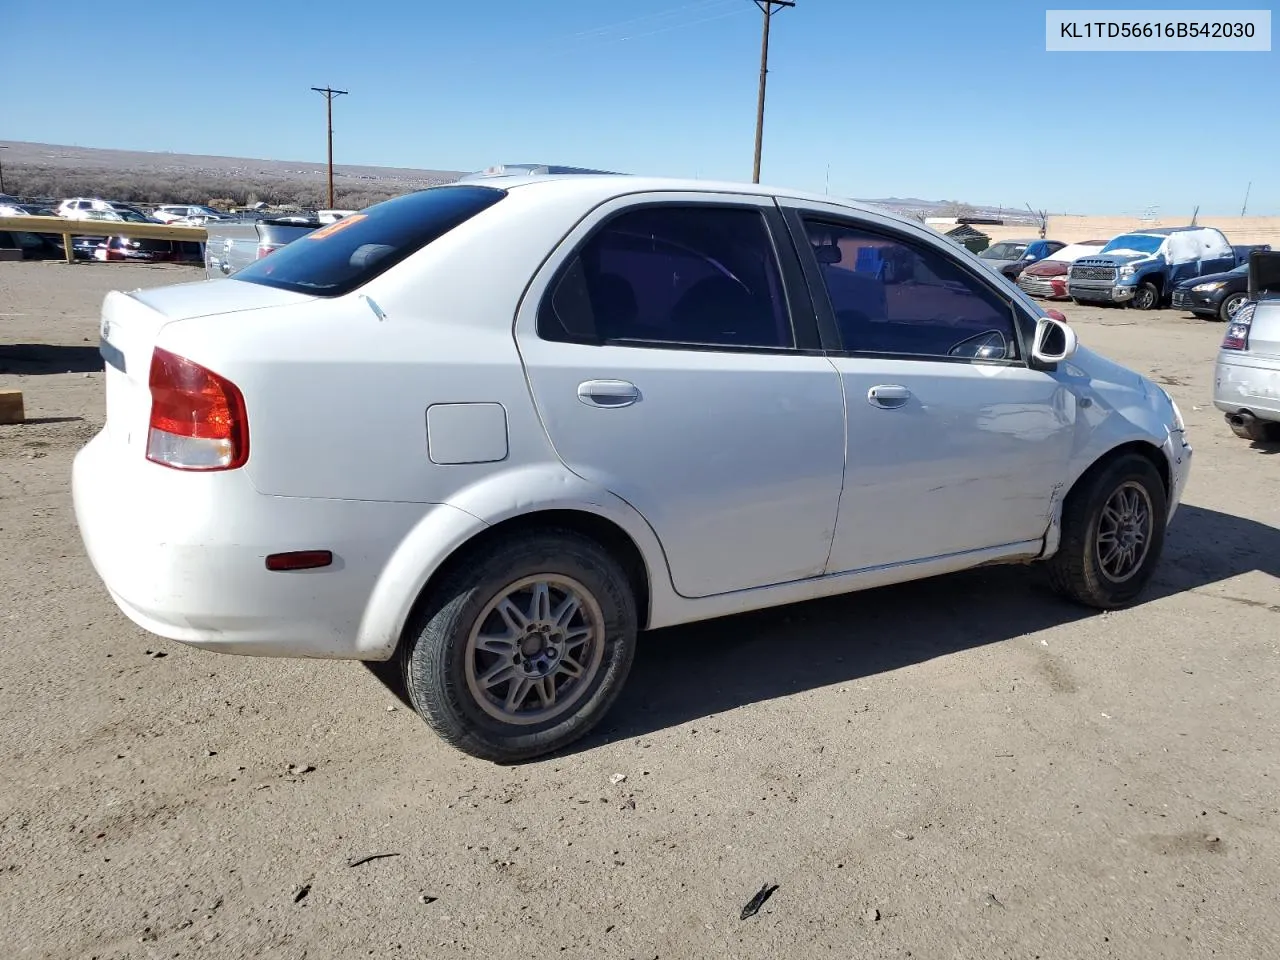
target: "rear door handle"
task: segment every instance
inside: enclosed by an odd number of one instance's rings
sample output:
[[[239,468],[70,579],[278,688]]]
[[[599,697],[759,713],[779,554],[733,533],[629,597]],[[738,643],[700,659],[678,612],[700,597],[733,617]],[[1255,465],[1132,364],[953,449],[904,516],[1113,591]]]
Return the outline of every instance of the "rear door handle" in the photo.
[[[905,386],[890,384],[873,386],[868,390],[867,399],[871,405],[886,409],[892,409],[899,408],[905,405],[911,397],[910,391]]]
[[[607,408],[630,406],[640,400],[640,393],[637,387],[628,381],[616,380],[589,380],[578,385],[577,394],[580,401],[588,405]]]

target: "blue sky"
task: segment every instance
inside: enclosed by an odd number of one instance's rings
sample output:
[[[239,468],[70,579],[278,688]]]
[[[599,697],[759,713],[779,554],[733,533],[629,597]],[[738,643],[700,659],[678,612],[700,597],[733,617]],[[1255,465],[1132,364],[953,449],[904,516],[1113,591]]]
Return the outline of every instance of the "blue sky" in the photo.
[[[9,80],[0,104],[0,139],[283,159],[324,160],[324,100],[308,87],[330,85],[351,92],[335,101],[336,162],[472,170],[497,162],[557,162],[645,173],[750,179],[761,15],[752,0],[495,0],[455,3],[420,0],[261,0],[248,4],[0,0],[0,30]],[[1280,214],[1280,129],[1267,107],[1280,89],[1280,53],[1046,53],[1045,8],[1128,8],[1139,4],[1013,0],[800,0],[773,20],[763,181],[822,191],[829,172],[831,193],[859,197],[909,196],[1034,206],[1075,213],[1137,213],[1155,205],[1161,214],[1238,214],[1250,180],[1249,213]],[[96,70],[48,70],[48,48],[83,51]],[[1264,8],[1264,4],[1159,1],[1161,9]]]

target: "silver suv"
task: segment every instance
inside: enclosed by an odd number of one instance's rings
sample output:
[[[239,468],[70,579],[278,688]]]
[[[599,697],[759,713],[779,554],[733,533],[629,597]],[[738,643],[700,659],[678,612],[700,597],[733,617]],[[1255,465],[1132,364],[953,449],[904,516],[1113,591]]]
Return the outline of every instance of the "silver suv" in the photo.
[[[1238,309],[1229,322],[1219,352],[1215,370],[1213,403],[1225,416],[1228,424],[1236,435],[1249,440],[1280,440],[1280,252],[1253,252],[1250,261],[1249,300]]]

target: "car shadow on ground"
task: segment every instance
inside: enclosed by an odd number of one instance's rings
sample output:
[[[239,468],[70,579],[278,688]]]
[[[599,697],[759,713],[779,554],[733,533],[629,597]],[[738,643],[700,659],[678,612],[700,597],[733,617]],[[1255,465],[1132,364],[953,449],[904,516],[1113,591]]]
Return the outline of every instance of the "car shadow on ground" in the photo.
[[[0,346],[0,374],[37,375],[96,372],[104,370],[104,362],[97,346],[80,346],[41,344],[10,344]]]
[[[594,732],[563,752],[575,753],[700,719],[746,705],[858,679],[1095,616],[1099,613],[1060,599],[1048,590],[1041,568],[1034,566],[999,566],[656,631],[641,636],[636,660],[621,697]],[[1267,524],[1195,506],[1182,505],[1171,525],[1161,565],[1139,603],[1147,603],[1256,570],[1280,579],[1280,530]],[[397,671],[390,664],[367,664],[389,689],[408,705]],[[1268,605],[1244,598],[1226,597],[1251,606]]]

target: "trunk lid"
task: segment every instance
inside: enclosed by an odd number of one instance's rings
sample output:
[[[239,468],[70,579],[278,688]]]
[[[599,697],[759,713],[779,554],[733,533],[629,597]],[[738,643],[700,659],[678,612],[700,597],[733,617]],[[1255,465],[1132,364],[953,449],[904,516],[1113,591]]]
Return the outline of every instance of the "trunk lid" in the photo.
[[[152,354],[160,330],[168,324],[200,317],[296,304],[315,299],[306,295],[233,280],[211,280],[127,292],[110,291],[103,301],[100,329],[100,349],[104,362],[106,394],[106,421],[104,432],[115,442],[138,450],[140,455],[145,451],[151,406],[149,379]]]

